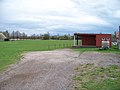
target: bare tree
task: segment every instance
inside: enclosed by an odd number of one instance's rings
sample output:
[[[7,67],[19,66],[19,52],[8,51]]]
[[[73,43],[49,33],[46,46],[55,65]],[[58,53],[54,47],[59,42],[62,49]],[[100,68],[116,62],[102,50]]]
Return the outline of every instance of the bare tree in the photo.
[[[10,36],[11,36],[12,39],[15,39],[15,31],[13,31]]]
[[[15,34],[16,39],[20,39],[20,35],[21,35],[19,31],[16,31]]]

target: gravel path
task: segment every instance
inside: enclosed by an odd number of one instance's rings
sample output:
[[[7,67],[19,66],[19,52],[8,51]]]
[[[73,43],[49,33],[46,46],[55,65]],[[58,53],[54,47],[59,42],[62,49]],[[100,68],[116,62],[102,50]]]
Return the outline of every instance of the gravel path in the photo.
[[[62,50],[46,51],[36,52],[32,52],[26,53],[20,62],[11,66],[9,69],[4,72],[0,74],[0,90],[70,90],[72,81],[72,78],[74,75],[75,74],[74,69],[78,64],[82,64],[93,63],[97,66],[105,66],[109,65],[114,64],[120,65],[120,55],[114,54],[107,54],[95,52],[86,52],[82,53],[76,52],[70,49],[64,49]]]

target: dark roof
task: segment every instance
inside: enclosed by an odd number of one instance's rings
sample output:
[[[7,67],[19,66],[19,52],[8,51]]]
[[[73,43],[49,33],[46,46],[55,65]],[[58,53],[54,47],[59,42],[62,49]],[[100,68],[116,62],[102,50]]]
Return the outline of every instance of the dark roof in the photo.
[[[89,33],[74,33],[74,35],[92,35],[90,36],[97,35],[112,35],[110,34],[103,34],[99,33],[101,34]]]

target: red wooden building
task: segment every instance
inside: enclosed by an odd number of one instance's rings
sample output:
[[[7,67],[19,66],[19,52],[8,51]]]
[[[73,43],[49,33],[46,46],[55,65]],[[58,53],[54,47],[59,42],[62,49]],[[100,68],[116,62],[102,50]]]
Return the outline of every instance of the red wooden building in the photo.
[[[112,35],[110,34],[87,34],[79,33],[75,33],[74,36],[74,46],[78,46],[89,47],[102,47],[102,43],[103,41],[108,42],[110,47],[111,47],[112,43],[111,45],[112,37]],[[80,46],[79,44],[79,40],[82,40],[82,44]]]

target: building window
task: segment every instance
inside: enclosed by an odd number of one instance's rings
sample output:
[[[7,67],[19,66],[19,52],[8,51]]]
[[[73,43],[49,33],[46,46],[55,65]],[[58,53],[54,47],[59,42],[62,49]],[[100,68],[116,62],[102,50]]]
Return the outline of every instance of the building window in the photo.
[[[105,41],[105,38],[103,36],[102,41]]]
[[[110,41],[110,38],[108,37],[105,39],[108,41]]]

